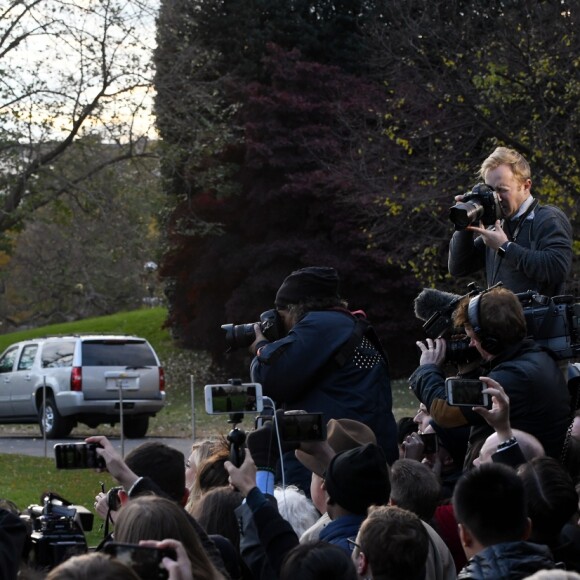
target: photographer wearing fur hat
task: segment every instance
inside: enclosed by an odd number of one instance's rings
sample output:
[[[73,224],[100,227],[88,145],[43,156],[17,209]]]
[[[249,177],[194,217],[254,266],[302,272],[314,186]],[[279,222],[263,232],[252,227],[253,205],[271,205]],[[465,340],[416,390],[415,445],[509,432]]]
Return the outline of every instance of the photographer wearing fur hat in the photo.
[[[500,384],[509,398],[510,408],[510,422],[512,427],[532,434],[542,443],[548,455],[559,459],[570,418],[570,398],[566,382],[554,358],[527,335],[526,321],[521,303],[515,294],[509,290],[496,287],[472,297],[467,296],[459,304],[453,314],[455,328],[463,327],[472,347],[476,347],[484,362],[484,375]],[[409,379],[410,386],[419,400],[425,404],[436,423],[442,427],[452,427],[471,424],[470,444],[480,443],[494,431],[477,411],[477,407],[465,406],[451,406],[448,401],[445,385],[444,363],[446,352],[446,340],[439,338],[416,343],[421,351],[420,364]]]
[[[390,464],[398,457],[395,420],[392,411],[392,397],[387,357],[374,331],[361,312],[352,313],[347,308],[347,303],[339,296],[339,278],[336,269],[327,267],[307,267],[291,273],[282,283],[275,298],[276,311],[283,321],[287,335],[270,343],[261,331],[259,325],[255,325],[256,339],[249,350],[255,356],[251,364],[252,381],[262,383],[264,393],[286,409],[296,409],[324,413],[324,420],[348,418],[362,422],[372,429]],[[292,453],[285,460],[287,483],[295,483],[308,493],[310,474],[294,457]]]

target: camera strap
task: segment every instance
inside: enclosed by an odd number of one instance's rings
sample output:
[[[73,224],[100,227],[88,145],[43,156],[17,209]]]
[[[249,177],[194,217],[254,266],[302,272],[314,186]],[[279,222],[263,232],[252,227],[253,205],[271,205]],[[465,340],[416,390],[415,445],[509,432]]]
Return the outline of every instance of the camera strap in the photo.
[[[526,219],[537,206],[539,202],[536,198],[533,201],[523,214],[519,218],[513,233],[512,233],[509,220],[504,220],[504,224],[505,226],[504,231],[511,242],[515,243]],[[490,286],[494,284],[500,269],[503,258],[497,255],[497,252],[494,257],[494,271],[490,282]]]
[[[511,242],[516,242],[518,236],[524,223],[527,218],[536,207],[539,203],[537,199],[534,199],[533,201],[523,214],[520,216],[516,225],[514,232],[512,234],[509,220],[505,222],[507,226],[507,228],[509,235],[508,237]]]

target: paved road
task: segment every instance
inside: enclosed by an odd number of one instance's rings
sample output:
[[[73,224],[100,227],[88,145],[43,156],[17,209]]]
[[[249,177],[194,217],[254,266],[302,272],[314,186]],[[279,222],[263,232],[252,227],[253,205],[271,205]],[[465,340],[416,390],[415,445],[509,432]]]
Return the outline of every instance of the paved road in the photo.
[[[0,453],[13,454],[18,454],[41,457],[54,457],[53,445],[57,443],[70,443],[79,442],[83,440],[82,438],[71,438],[55,440],[46,440],[36,435],[10,435],[0,434]],[[188,438],[173,438],[147,437],[140,439],[126,439],[122,442],[120,437],[111,436],[110,440],[119,452],[123,450],[126,455],[133,448],[146,441],[157,441],[162,442],[183,452],[186,458],[190,455],[192,441]]]

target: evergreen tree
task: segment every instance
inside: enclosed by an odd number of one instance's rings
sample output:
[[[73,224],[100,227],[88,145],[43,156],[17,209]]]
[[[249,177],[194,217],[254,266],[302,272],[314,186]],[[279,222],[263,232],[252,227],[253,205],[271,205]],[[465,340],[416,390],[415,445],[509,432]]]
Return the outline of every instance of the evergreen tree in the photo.
[[[355,155],[365,134],[352,130],[363,126],[372,134],[381,118],[382,91],[376,85],[345,73],[338,68],[302,60],[298,51],[287,51],[271,45],[269,57],[264,61],[264,82],[249,83],[236,121],[245,133],[238,143],[222,151],[215,163],[239,163],[239,170],[234,177],[239,193],[225,196],[220,188],[208,188],[204,173],[213,171],[213,163],[207,163],[192,172],[192,193],[173,213],[169,231],[171,249],[163,263],[163,274],[171,280],[172,305],[170,323],[186,345],[208,348],[217,354],[225,350],[224,334],[218,326],[225,323],[257,320],[259,312],[271,308],[274,295],[283,278],[294,269],[309,265],[329,265],[337,268],[343,280],[342,292],[354,308],[364,308],[401,361],[415,355],[414,350],[400,349],[397,339],[410,322],[393,319],[393,310],[408,309],[417,289],[412,280],[405,280],[395,268],[388,268],[381,252],[369,246],[359,224],[364,206],[375,204],[374,196],[364,196],[348,171],[338,175],[333,168],[335,159]],[[209,224],[206,231],[194,234],[195,222]]]

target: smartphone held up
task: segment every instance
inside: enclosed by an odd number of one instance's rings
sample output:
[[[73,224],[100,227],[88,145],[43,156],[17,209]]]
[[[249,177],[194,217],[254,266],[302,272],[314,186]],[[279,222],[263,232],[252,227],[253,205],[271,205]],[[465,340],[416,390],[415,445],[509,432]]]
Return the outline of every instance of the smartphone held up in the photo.
[[[251,413],[261,413],[263,410],[263,403],[262,386],[258,383],[245,383],[235,384],[230,383],[226,384],[214,384],[206,385],[204,390],[205,396],[205,406],[207,414],[228,414]]]
[[[488,387],[483,381],[475,379],[467,379],[456,377],[451,377],[446,379],[445,383],[446,387],[447,401],[449,405],[456,406],[475,407],[473,406],[490,407],[490,398],[488,394],[481,392]]]
[[[177,555],[173,549],[159,548],[124,543],[112,542],[107,542],[103,548],[103,552],[120,561],[137,573],[141,580],[164,580],[168,578],[168,572],[162,564],[163,558],[167,557],[173,560],[177,560]]]
[[[56,465],[56,469],[106,469],[106,462],[97,452],[97,448],[101,446],[96,443],[89,443],[81,442],[79,443],[55,444],[54,449]]]
[[[324,422],[324,415],[321,413],[289,413],[283,415],[280,426],[280,437],[282,441],[294,443],[314,441],[324,441],[326,438],[326,426]]]

